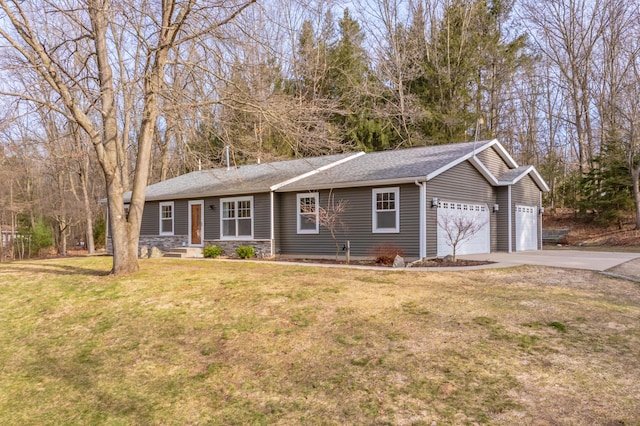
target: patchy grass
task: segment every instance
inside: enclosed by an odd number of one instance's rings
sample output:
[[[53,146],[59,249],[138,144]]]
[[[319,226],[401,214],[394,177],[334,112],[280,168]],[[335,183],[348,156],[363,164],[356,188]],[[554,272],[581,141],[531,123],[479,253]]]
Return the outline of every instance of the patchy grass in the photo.
[[[48,424],[402,424],[638,424],[640,420],[640,358],[640,285],[587,272],[536,267],[460,272],[389,272],[214,261],[144,260],[139,273],[119,278],[108,276],[110,258],[77,258],[0,264],[0,425]]]

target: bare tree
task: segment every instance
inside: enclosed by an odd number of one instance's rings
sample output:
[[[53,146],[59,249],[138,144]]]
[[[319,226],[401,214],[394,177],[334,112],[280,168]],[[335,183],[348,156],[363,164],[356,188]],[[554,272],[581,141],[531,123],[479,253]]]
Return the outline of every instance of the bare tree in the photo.
[[[575,152],[581,174],[589,171],[597,145],[592,104],[594,100],[594,76],[598,46],[610,16],[606,13],[605,0],[570,0],[549,0],[544,2],[529,1],[525,3],[524,11],[539,49],[555,66],[558,73],[556,83],[570,102],[569,107],[564,115],[565,119],[572,124],[575,137]]]
[[[439,216],[438,221],[438,225],[445,233],[445,242],[452,250],[452,255],[455,263],[457,252],[461,245],[468,241],[484,228],[488,223],[478,215],[463,215],[452,212],[447,212]]]
[[[336,260],[338,259],[340,250],[341,248],[337,238],[339,232],[346,231],[347,227],[346,223],[343,220],[344,213],[346,212],[348,205],[348,200],[340,199],[336,203],[333,191],[330,191],[328,197],[326,207],[318,206],[318,224],[328,230],[336,248]]]
[[[110,228],[113,247],[113,274],[133,272],[138,270],[137,254],[140,228],[151,159],[151,152],[157,120],[160,114],[159,98],[165,89],[165,74],[171,52],[181,43],[202,38],[209,34],[216,34],[220,27],[232,20],[256,0],[239,1],[216,6],[200,5],[195,1],[166,0],[157,5],[146,1],[126,2],[103,0],[88,0],[61,4],[45,1],[0,0],[4,26],[0,28],[0,36],[8,45],[4,52],[11,52],[15,63],[36,75],[41,83],[52,88],[64,107],[57,110],[85,132],[92,144],[105,177]],[[138,101],[142,112],[137,133],[135,163],[129,213],[125,214],[124,197],[129,159],[121,144],[116,79],[119,72],[114,72],[113,59],[118,56],[110,36],[116,31],[125,31],[141,46],[140,53],[143,65],[136,69],[120,62],[130,72],[140,71],[132,80],[141,86]],[[68,67],[69,57],[86,65],[81,72],[75,72]],[[52,106],[50,100],[23,96],[28,101]]]
[[[336,202],[332,189],[329,191],[326,207],[312,203],[300,203],[300,211],[306,218],[305,220],[310,223],[314,223],[328,230],[336,248],[336,260],[338,260],[339,254],[341,247],[338,241],[338,233],[347,230],[347,226],[343,219],[343,216],[347,209],[348,205],[348,200],[341,199]]]
[[[383,0],[376,2],[359,0],[355,3],[363,16],[363,22],[370,35],[380,42],[373,44],[371,55],[375,57],[377,65],[376,69],[380,79],[386,83],[388,90],[373,92],[369,95],[381,98],[376,113],[388,123],[403,143],[410,146],[424,144],[415,124],[424,118],[425,113],[416,101],[415,96],[408,91],[407,82],[417,79],[422,73],[421,62],[426,44],[425,33],[428,23],[420,21],[424,12],[421,2],[412,12],[403,0]],[[421,22],[423,28],[411,28],[412,24],[411,20],[412,14],[415,18],[413,23]]]

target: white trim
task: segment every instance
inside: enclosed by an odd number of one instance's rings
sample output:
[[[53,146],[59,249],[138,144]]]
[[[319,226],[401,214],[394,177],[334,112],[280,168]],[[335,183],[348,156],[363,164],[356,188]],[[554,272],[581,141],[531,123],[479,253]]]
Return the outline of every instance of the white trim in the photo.
[[[469,158],[469,160],[472,165],[484,176],[486,180],[490,182],[494,187],[500,185],[497,179],[488,169],[483,162],[476,157]]]
[[[220,198],[219,202],[220,208],[220,240],[253,240],[254,232],[254,196],[245,196],[241,197]],[[237,213],[237,203],[243,201],[250,201],[250,218],[240,218],[241,219],[250,219],[251,223],[251,235],[238,235],[238,228],[237,224],[238,220]],[[236,223],[236,236],[227,236],[223,235],[225,217],[224,219],[224,211],[223,207],[224,203],[230,203],[234,203],[234,219]]]
[[[535,168],[534,166],[528,166],[523,172],[510,181],[498,181],[497,184],[499,186],[505,186],[514,184],[518,182],[523,178],[529,174],[533,174],[532,178],[539,187],[543,192],[549,192],[550,189],[544,180]]]
[[[309,193],[300,193],[296,194],[296,214],[297,234],[319,234],[319,192],[311,192]],[[307,215],[312,216],[308,213],[301,212],[300,207],[300,202],[302,198],[313,198],[315,203],[315,220],[314,218],[315,229],[301,229],[302,220],[302,215]]]
[[[384,188],[372,188],[372,233],[400,233],[400,191],[399,187],[386,187]],[[379,228],[377,222],[377,195],[382,193],[394,193],[394,210],[382,210],[385,211],[395,211],[395,228]]]
[[[538,244],[539,250],[543,250],[542,233],[542,227],[543,219],[541,211],[543,199],[542,201],[542,194],[540,191],[539,198],[539,202],[538,209],[539,217],[538,228],[536,231],[538,234]]]
[[[508,232],[508,253],[511,253],[513,251],[512,242],[512,235],[513,231],[512,226],[512,186],[509,184],[507,193],[508,201],[507,212],[508,218],[507,222]]]
[[[275,194],[272,190],[270,193],[270,238],[271,244],[270,253],[271,257],[275,256],[275,217],[274,219],[275,213],[275,208],[274,204],[275,200]]]
[[[275,191],[285,186],[323,171],[327,170],[336,166],[344,163],[361,156],[366,153],[361,151],[353,155],[323,166],[319,168],[294,177],[280,183],[271,186],[270,190]]]
[[[188,245],[192,247],[204,247],[204,200],[189,200],[188,203]],[[192,214],[191,209],[192,205],[200,205],[201,207],[200,213],[201,235],[201,244],[192,244]]]
[[[425,175],[417,176],[402,178],[387,179],[352,182],[351,181],[345,182],[335,182],[319,185],[312,183],[308,185],[289,188],[284,189],[280,192],[301,192],[314,190],[329,189],[351,188],[370,187],[381,187],[387,185],[394,185],[411,184],[416,181],[425,181]]]
[[[426,258],[426,182],[421,182],[415,181],[415,183],[419,188],[420,193],[419,196],[419,238],[419,253],[420,259]]]
[[[486,143],[478,148],[473,149],[472,151],[467,154],[456,159],[448,163],[442,167],[427,175],[426,180],[430,180],[450,169],[465,161],[469,160],[471,158],[475,157],[477,153],[481,152],[490,147],[496,144],[500,146],[496,138]],[[517,165],[513,166],[517,168]]]
[[[499,156],[508,164],[511,169],[519,167],[517,163],[497,139],[493,139],[489,145],[486,148],[490,147],[495,145]]]
[[[165,236],[174,235],[175,225],[175,206],[173,201],[168,202],[159,202],[159,235]],[[163,232],[163,220],[165,220],[163,217],[163,207],[170,206],[171,208],[171,232]]]

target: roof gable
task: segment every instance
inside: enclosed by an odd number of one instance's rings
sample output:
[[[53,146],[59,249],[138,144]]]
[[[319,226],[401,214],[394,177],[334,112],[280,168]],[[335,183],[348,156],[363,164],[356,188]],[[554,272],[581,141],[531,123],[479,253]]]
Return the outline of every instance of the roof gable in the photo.
[[[276,191],[285,192],[317,189],[383,185],[428,181],[468,160],[492,186],[511,185],[530,173],[541,191],[549,191],[548,187],[533,166],[520,167],[496,139],[488,141],[481,141],[421,147],[369,153],[350,153],[258,164],[246,165],[227,169],[221,168],[193,172],[148,186],[146,192],[146,199],[152,201],[232,195]],[[508,170],[497,178],[476,155],[488,149],[493,149],[504,162]],[[125,200],[129,199],[131,193],[126,193]]]
[[[530,175],[536,184],[541,190],[548,193],[550,189],[544,180],[535,168],[534,166],[521,166],[521,167],[514,169],[504,173],[499,177],[498,181],[498,185],[502,186],[511,185],[516,183],[526,176]]]
[[[483,144],[489,146],[486,141],[476,143],[472,142],[444,145],[440,145],[367,153],[349,162],[318,173],[309,178],[299,180],[292,184],[284,186],[279,190],[286,191],[307,190],[317,188],[333,188],[359,186],[393,184],[407,182],[424,181],[445,171],[473,155],[474,149],[486,149]]]
[[[342,154],[266,163],[245,165],[229,168],[208,169],[189,173],[148,186],[146,190],[146,200],[153,201],[172,199],[197,198],[201,197],[263,192],[269,192],[273,186],[311,171],[316,170],[353,157],[353,153]],[[125,196],[125,202],[130,199],[131,193],[127,192]]]

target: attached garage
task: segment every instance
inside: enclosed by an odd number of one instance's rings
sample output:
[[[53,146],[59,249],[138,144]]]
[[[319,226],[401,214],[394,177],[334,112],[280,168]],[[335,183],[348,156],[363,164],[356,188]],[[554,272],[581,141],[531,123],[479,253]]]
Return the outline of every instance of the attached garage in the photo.
[[[484,204],[477,204],[439,201],[437,212],[437,256],[445,256],[453,253],[453,241],[459,240],[456,250],[456,255],[489,253],[491,245],[490,234],[490,213],[488,207]]]
[[[538,250],[538,216],[537,207],[535,206],[516,205],[515,219],[516,223],[516,251]]]

